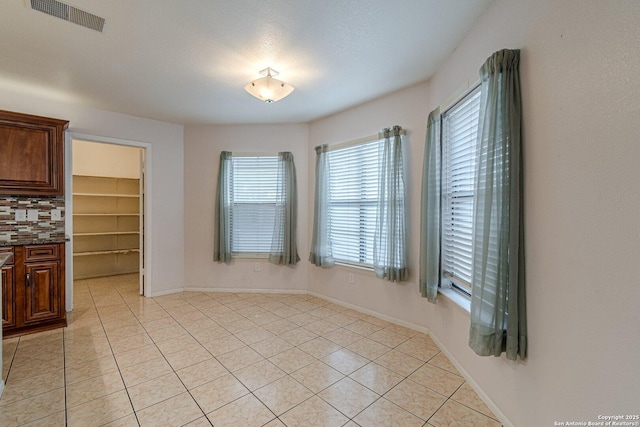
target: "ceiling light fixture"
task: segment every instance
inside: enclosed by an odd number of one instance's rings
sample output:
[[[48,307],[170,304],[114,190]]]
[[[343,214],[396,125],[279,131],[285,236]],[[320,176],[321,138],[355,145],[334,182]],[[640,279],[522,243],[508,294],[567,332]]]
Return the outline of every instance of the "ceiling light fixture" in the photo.
[[[260,71],[261,75],[266,76],[248,83],[245,87],[246,91],[253,96],[268,103],[272,103],[284,98],[294,91],[294,87],[273,77],[278,75],[280,73],[269,67]]]

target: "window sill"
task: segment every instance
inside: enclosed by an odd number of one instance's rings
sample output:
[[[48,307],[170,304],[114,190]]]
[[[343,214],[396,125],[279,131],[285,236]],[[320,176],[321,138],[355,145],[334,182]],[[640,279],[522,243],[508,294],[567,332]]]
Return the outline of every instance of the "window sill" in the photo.
[[[465,295],[453,289],[449,288],[439,288],[439,293],[445,298],[453,303],[458,306],[465,311],[470,314],[470,309],[471,299]]]
[[[254,261],[259,260],[268,261],[269,257],[269,255],[252,254],[246,253],[242,253],[244,254],[232,254],[232,258],[235,260],[240,261]]]
[[[345,268],[350,269],[354,269],[359,270],[363,272],[368,272],[374,275],[375,275],[375,273],[373,267],[369,267],[360,265],[346,263],[338,261],[336,261],[335,264],[336,266]]]

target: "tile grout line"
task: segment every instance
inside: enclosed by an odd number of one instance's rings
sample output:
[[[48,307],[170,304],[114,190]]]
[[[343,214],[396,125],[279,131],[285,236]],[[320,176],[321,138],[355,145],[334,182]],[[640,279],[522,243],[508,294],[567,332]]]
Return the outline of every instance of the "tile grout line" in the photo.
[[[65,338],[66,328],[63,328],[62,333],[63,360],[63,373],[64,395],[64,411],[65,427],[68,426],[68,422],[67,391],[66,369],[67,365],[66,354],[66,345]]]
[[[255,390],[251,390],[243,383],[241,379],[237,377],[234,373],[229,370],[230,374],[232,375],[249,390],[249,393],[255,397],[262,405],[273,414],[275,418],[281,422],[286,425],[279,417],[292,410],[296,407],[317,395],[317,394],[310,390],[303,384],[298,381],[295,377],[291,376],[291,374],[284,371],[286,375],[282,377],[263,385]],[[282,413],[282,414],[278,415],[264,402],[256,395],[255,396],[255,391],[259,390],[272,384],[286,377],[288,377],[292,379],[300,384],[312,393],[312,396],[297,404],[293,407]],[[246,342],[239,338],[233,333],[227,329],[222,325],[218,325],[226,330],[232,334],[230,335],[241,341],[245,345],[253,350],[252,345],[247,344]],[[262,359],[271,363],[279,369],[282,370],[275,364],[262,354],[258,352],[257,353],[264,358]],[[251,319],[239,313],[235,309],[230,309],[235,313],[250,321]],[[237,370],[237,371],[253,366],[262,361],[260,361],[244,367]],[[290,349],[275,354],[270,357],[272,357],[290,350]],[[234,402],[241,398],[239,398],[220,407],[221,408],[229,404]],[[267,322],[265,325],[267,324],[276,322],[281,320],[276,320],[272,322]],[[223,354],[231,353],[236,350],[232,350]],[[266,338],[265,340],[262,340],[255,343],[254,344],[264,341],[270,338]],[[267,309],[268,313],[276,314]],[[264,325],[259,325],[255,324],[259,327],[263,327]],[[294,346],[291,348],[298,348],[298,346]],[[272,420],[264,424],[267,424],[274,420]],[[223,303],[222,303],[225,307],[229,308]],[[244,330],[237,332],[240,333],[244,331]],[[277,337],[279,335],[272,334]],[[303,352],[305,350],[299,349]],[[298,327],[302,327],[300,324]],[[311,356],[315,358],[314,356],[310,355]],[[285,320],[287,319],[281,318]],[[319,359],[315,359],[319,361]],[[305,367],[301,367],[301,369]],[[304,352],[307,354],[309,353]],[[256,322],[251,322],[254,323]],[[287,343],[290,344],[292,343]],[[311,362],[314,363],[316,362]],[[309,365],[304,365],[307,366]],[[327,386],[328,387],[331,385]]]
[[[156,341],[150,336],[148,331],[145,326],[135,313],[131,309],[129,305],[123,297],[127,306],[133,315],[136,319],[139,325],[144,329],[145,333],[151,340],[156,349],[158,350],[162,357],[171,369],[185,389],[186,393],[191,397],[202,413],[202,417],[206,418],[209,423],[210,423],[207,417],[207,415],[192,394],[182,379],[178,374],[175,368],[171,364],[164,353],[159,349]],[[173,317],[171,313],[167,311],[165,307],[159,304],[163,311],[171,318],[190,336],[200,344],[200,342],[194,337],[191,334],[187,329],[185,329],[179,321]],[[141,411],[148,408],[171,399],[181,394],[180,392],[178,395],[172,396],[167,398],[141,409]],[[139,419],[137,417],[137,412],[133,406],[133,402],[131,401],[133,410],[135,415],[139,425],[140,425]],[[153,380],[159,378],[159,377],[147,380],[135,385],[136,386]],[[201,418],[200,416],[195,419],[190,421],[191,422]],[[125,382],[125,387],[128,392],[128,387]],[[209,352],[213,358],[217,361],[217,359]],[[186,368],[194,365],[190,365],[183,368]],[[202,362],[197,362],[194,364],[201,363]],[[168,339],[167,341],[172,339]],[[221,364],[223,367],[225,366]],[[124,377],[123,382],[124,384]],[[115,353],[114,356],[115,359]]]
[[[374,391],[370,390],[378,396],[371,404],[364,408],[353,417],[350,417],[346,414],[345,414],[329,402],[327,402],[319,396],[320,393],[338,382],[344,380],[345,378],[349,378],[353,381],[357,383],[357,382],[349,377],[350,374],[344,374],[338,370],[344,377],[328,385],[320,391],[316,393],[310,390],[309,391],[313,394],[310,397],[298,403],[281,414],[282,415],[286,414],[305,402],[313,398],[313,397],[317,397],[340,413],[346,417],[349,421],[353,421],[353,418],[365,410],[379,400],[379,399],[383,397]],[[280,378],[268,383],[253,391],[250,390],[250,393],[272,412],[277,419],[280,419],[280,416],[276,415],[265,403],[260,400],[258,396],[255,395],[254,391],[259,390],[270,385],[283,378],[288,377],[292,379],[308,390],[308,388],[294,377],[291,374],[309,365],[306,365],[290,373],[285,372],[286,375]],[[304,351],[304,350],[298,347],[304,343],[297,345],[293,346],[292,349],[295,348],[308,354],[319,362],[332,369],[336,369],[335,368],[327,364],[322,358],[318,358]],[[319,337],[323,338],[341,347],[339,349],[334,351],[325,356],[325,357],[333,353],[347,348],[339,344],[326,338],[322,335],[315,336],[317,337],[305,342],[311,341]],[[240,338],[236,336],[233,332],[232,335],[241,341],[246,347],[252,348],[250,344],[248,344]],[[306,323],[308,324],[314,323],[318,321],[325,321],[324,318],[318,318],[318,320],[311,322]],[[239,314],[244,317],[250,321],[252,320],[242,314],[238,313],[237,311],[232,309],[236,314]],[[290,349],[277,353],[271,356],[272,357],[285,352],[292,350]],[[303,325],[298,325],[298,327],[302,328],[310,332],[315,334],[315,332],[307,330]],[[270,359],[259,353],[265,360],[274,363],[269,360]],[[368,360],[367,364],[363,365],[361,368],[367,365],[374,361],[367,359]],[[223,407],[241,398],[239,398],[233,401],[226,404],[221,407]],[[342,329],[342,327],[338,325],[335,325],[339,327],[334,330]],[[394,348],[396,347],[391,347],[387,352]],[[257,362],[252,365],[246,367],[252,366],[260,362]],[[265,325],[258,325],[259,327],[263,327]],[[355,321],[351,323],[354,323],[358,320],[353,320]],[[242,382],[239,378],[235,378]],[[277,337],[279,335],[273,334]],[[364,339],[364,336],[360,339]],[[366,386],[362,385],[363,386],[368,389]],[[265,341],[263,340],[258,342]],[[234,351],[234,350],[231,351],[226,353]],[[225,327],[221,325],[223,328]],[[385,328],[379,329],[381,330]],[[276,367],[278,366],[274,364]],[[241,368],[243,369],[247,367]],[[312,362],[310,363],[316,363]]]
[[[185,389],[188,394],[198,407],[209,424],[212,424],[208,418],[207,415],[199,402],[195,398],[180,376],[175,369],[167,359],[165,354],[158,348],[158,350],[167,363],[171,368],[173,373],[174,373]],[[180,322],[179,322],[168,312],[163,308],[172,319],[178,323],[181,328],[185,330],[185,332],[197,342],[202,345],[196,338],[191,335],[191,332],[185,329]],[[211,354],[212,358],[220,363],[206,348],[204,349]],[[150,337],[156,347],[157,349],[157,342]],[[148,334],[148,332],[142,323],[141,324],[142,326]],[[194,365],[190,365],[183,368],[186,368]],[[194,364],[201,363],[202,362],[198,362]],[[193,420],[189,422],[196,421]],[[221,364],[223,367],[225,366]],[[199,419],[199,417],[195,419]]]
[[[165,309],[165,307],[160,304],[162,308],[168,315],[172,319],[192,338],[206,350],[211,356],[215,360],[225,369],[227,370],[228,374],[232,375],[235,379],[239,381],[227,367],[218,360],[216,356],[211,353],[197,338],[193,336],[191,332],[185,328],[183,326],[179,320],[175,319],[171,313]],[[180,381],[184,387],[186,391],[196,404],[201,411],[202,411],[203,415],[210,424],[212,424],[208,417],[208,414],[204,410],[199,402],[195,398],[175,369],[167,359],[165,354],[158,348],[158,349],[162,356],[171,368],[173,372]],[[194,307],[196,311],[200,312],[206,316],[206,314],[201,312],[199,309],[188,302],[186,303]],[[157,342],[150,337],[156,347],[157,349]],[[225,406],[230,403],[241,398],[240,396],[238,399],[235,399],[231,402],[229,402],[221,407]],[[211,319],[217,326],[224,327]],[[140,321],[141,325],[148,334],[147,330],[141,322]],[[187,368],[194,365],[190,365],[183,368]],[[195,362],[194,364],[203,363],[201,362]],[[199,387],[208,383],[204,384],[200,385],[197,387]],[[214,380],[208,382],[216,381]],[[250,394],[252,392],[249,390]]]
[[[17,404],[22,401],[35,398],[54,391],[63,387],[60,387],[36,393],[30,396],[19,399],[14,401],[7,404],[7,406]],[[24,340],[22,339],[25,335],[15,337],[18,341],[12,357],[12,361],[9,368],[7,372],[7,381],[13,365],[20,345],[20,343]],[[51,413],[45,414],[37,418],[30,420],[27,424],[40,420],[55,414],[63,411],[59,411]],[[64,374],[64,358],[63,360],[63,376]],[[35,375],[30,378],[34,378],[40,375]],[[64,391],[66,399],[66,387]],[[50,372],[58,371],[54,369]],[[42,375],[50,373],[46,372]],[[66,407],[65,409],[65,417],[66,415]],[[44,332],[50,332],[48,331],[41,331]],[[6,394],[6,387],[5,392]],[[66,419],[65,422],[66,425]]]
[[[174,317],[165,307],[160,304],[162,308],[186,333],[188,335],[201,345],[211,356],[215,360],[225,369],[226,369],[228,374],[232,376],[244,386],[250,392],[247,394],[253,394],[253,392],[246,387],[243,382],[232,373],[224,364],[219,361],[217,357],[206,348],[203,343],[196,338],[192,334],[189,330],[185,329],[179,320]],[[182,384],[187,392],[202,412],[207,421],[211,424],[207,414],[202,407],[195,398],[175,369],[167,359],[165,354],[157,347],[157,342],[150,337],[156,347],[162,355],[162,356],[171,368],[173,373],[175,374]],[[194,307],[195,311],[197,311],[201,313],[218,325],[230,333],[230,336],[236,336],[229,331],[223,326],[211,319],[197,307],[187,301],[186,303]],[[219,409],[247,395],[246,394],[225,404],[220,407],[215,409],[214,411]],[[139,322],[147,334],[149,332],[138,318]],[[187,368],[194,365],[190,365],[183,368]],[[203,363],[201,362],[195,362],[194,364]],[[199,387],[208,383],[204,384],[200,385],[197,387]],[[170,399],[170,398],[163,400],[164,401]],[[267,407],[268,411],[271,409]],[[208,382],[216,381],[214,380]],[[275,414],[273,415],[277,418]],[[228,353],[232,351],[226,352]]]
[[[7,371],[7,375],[5,379],[5,388],[7,384],[10,376],[13,365],[15,361],[15,357],[17,353],[18,347],[20,343],[22,337],[20,336],[19,336],[13,353],[11,357],[11,362]]]
[[[105,334],[109,342],[112,354],[118,368],[119,373],[128,396],[133,412],[135,418],[139,427],[141,424],[138,415],[138,413],[135,408],[131,399],[129,392],[129,388],[126,383],[120,367],[115,356],[111,342],[105,328]],[[117,286],[113,285],[114,287],[125,303],[125,304],[131,313],[136,319],[140,323],[141,327],[142,325],[137,317],[131,308],[126,302],[124,295],[120,291]],[[102,324],[102,318],[101,321]]]
[[[120,366],[115,358],[115,354],[108,334],[103,322],[102,317],[99,310],[98,310],[93,293],[90,287],[88,285],[89,292],[91,296],[99,321],[108,343],[110,348],[111,354],[115,362],[118,369],[118,373],[123,383],[124,389],[127,394],[136,422],[140,426],[139,420],[131,399],[128,388],[125,383],[122,374]],[[117,288],[113,284],[109,278],[109,281],[116,290],[121,297],[122,296]],[[122,417],[115,420],[108,421],[107,424],[114,421],[127,417],[128,415]],[[127,308],[133,313],[127,304]],[[116,392],[110,394],[118,393]]]
[[[263,385],[257,389],[253,390],[249,389],[245,383],[239,378],[228,368],[221,362],[220,362],[216,356],[212,354],[209,350],[205,348],[218,363],[220,363],[228,372],[231,375],[245,387],[249,392],[248,394],[252,395],[255,398],[268,410],[274,415],[275,419],[281,421],[279,416],[256,395],[255,396],[255,391],[268,386],[283,378],[287,377],[291,378],[299,383],[296,379],[289,374],[285,372],[286,375],[282,377]],[[229,330],[214,320],[207,316],[211,320],[216,323],[216,324],[230,333],[230,335],[237,339],[241,342],[247,347],[255,351],[251,346],[241,339],[234,333]],[[238,313],[238,311],[228,307],[224,303],[220,303],[231,310],[235,313],[241,316],[245,319],[255,324],[255,322],[252,322],[251,319],[242,314]],[[247,395],[243,395],[217,408],[212,412],[216,411],[242,398]],[[259,352],[255,352],[258,354],[266,361],[270,362],[279,369],[280,368]],[[315,393],[307,399],[284,412],[283,414],[294,408],[305,401],[306,401],[317,395]],[[262,362],[260,361],[238,369],[238,371],[252,366],[256,364]],[[239,349],[235,349],[224,353],[219,354],[219,356],[230,353]],[[197,342],[203,345],[197,338],[192,335],[187,331]],[[200,309],[194,306],[197,310],[206,316]],[[284,352],[289,350],[285,350],[285,351],[272,355],[272,357],[276,355]],[[274,420],[271,420],[264,424],[268,424]],[[259,327],[265,326],[256,324]],[[239,333],[246,330],[242,330],[237,333]],[[273,323],[273,322],[269,322],[265,324]],[[204,414],[206,415],[208,420],[208,414]],[[279,320],[275,320],[274,322],[280,321]],[[297,346],[292,347],[297,349]],[[276,333],[272,335],[277,336]],[[301,385],[306,388],[302,383]],[[267,311],[271,313],[268,309]]]
[[[319,398],[324,402],[333,408],[346,417],[349,421],[353,421],[354,418],[362,412],[364,412],[368,407],[372,405],[380,399],[382,398],[385,393],[381,395],[365,386],[361,384],[349,377],[350,374],[346,374],[346,375],[339,371],[343,376],[344,377],[340,379],[331,384],[328,385],[317,393],[315,393],[310,390],[309,390],[312,394],[313,395],[303,401],[298,403],[292,407],[290,408],[282,414],[280,415],[283,415],[290,411],[294,409],[298,406],[311,399],[312,398],[317,396]],[[330,387],[340,381],[345,380],[343,379],[348,378],[362,386],[366,388],[378,396],[376,399],[352,417],[350,417],[346,414],[341,411],[329,402],[328,402],[320,397],[319,394],[326,389]],[[299,383],[301,385],[307,389],[307,387],[303,384],[299,382],[296,378],[291,375],[291,373],[286,373],[285,371],[286,375],[280,378],[268,383],[253,391],[249,390],[251,394],[263,404],[267,409],[271,410],[271,411],[277,419],[280,419],[280,416],[276,415],[270,408],[255,395],[255,391],[268,386],[282,379],[283,378],[288,377]],[[292,347],[292,348],[296,348],[308,354],[319,362],[322,363],[332,369],[336,369],[335,368],[327,364],[322,358],[318,358],[306,352],[302,349],[299,348],[299,345],[305,344],[303,343],[298,345]],[[317,337],[305,342],[308,342],[320,337],[333,343],[341,347],[340,348],[340,349],[334,351],[325,356],[325,357],[335,352],[339,351],[347,348],[329,339],[324,337],[323,334],[316,336]],[[394,349],[401,344],[412,338],[410,337],[406,337],[408,338],[404,340],[400,343],[394,347],[390,347],[384,354],[385,354]],[[240,340],[246,346],[252,349],[251,345],[248,344],[240,338],[236,336],[237,335],[233,333],[232,334],[230,330],[231,335]],[[321,321],[326,321],[325,318],[317,318],[319,319],[312,322],[308,322],[307,324],[316,323],[314,322]],[[252,320],[242,314],[238,313],[236,310],[232,309],[231,310],[247,319],[247,320],[251,321]],[[374,361],[367,358],[368,362],[366,364],[359,368],[358,369],[362,368],[368,365]],[[299,325],[297,326],[315,334],[315,332],[311,331],[307,330],[309,329],[304,328],[304,325]],[[421,365],[413,371],[412,370],[411,374],[424,365],[428,362],[423,362],[423,364]],[[274,363],[269,360],[270,359],[259,353],[257,354],[259,354],[266,360],[272,363]],[[228,405],[229,404],[234,402],[242,397],[239,398],[234,400],[222,406],[223,407]],[[272,357],[290,350],[290,349],[275,354],[270,357]],[[242,368],[243,369],[254,365],[260,362],[257,362],[253,364]],[[344,328],[336,324],[339,327],[334,330],[342,329]],[[354,341],[356,342],[366,338],[364,335],[360,340]],[[362,319],[359,319],[352,322],[349,324],[354,323]],[[240,381],[242,384],[242,381],[234,375],[234,377]],[[295,371],[294,372],[304,368],[305,367],[301,367]],[[235,351],[236,350],[232,350],[230,351],[226,353],[228,353]],[[265,325],[258,325],[259,327],[263,327]],[[380,328],[379,331],[383,330],[385,328]],[[408,379],[408,376],[406,376],[406,377],[402,379]],[[218,326],[220,326],[224,328],[223,324]],[[229,371],[232,375],[233,375],[233,372]],[[367,323],[369,323],[364,320],[361,320]],[[279,335],[273,334],[277,337]],[[239,332],[243,332],[245,330],[243,330]],[[263,340],[261,341],[257,341],[260,342],[265,341]],[[226,306],[223,302],[222,304]],[[314,363],[316,362],[312,362],[310,363]],[[307,366],[309,365],[304,365]]]

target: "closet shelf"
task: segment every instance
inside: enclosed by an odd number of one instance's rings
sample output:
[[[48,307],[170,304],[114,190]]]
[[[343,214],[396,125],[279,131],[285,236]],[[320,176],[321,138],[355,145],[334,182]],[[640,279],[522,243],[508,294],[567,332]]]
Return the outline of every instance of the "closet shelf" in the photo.
[[[73,193],[73,196],[99,197],[107,197],[128,198],[138,198],[141,196],[134,194],[129,194],[107,193]]]
[[[110,250],[100,251],[82,252],[78,252],[73,254],[74,257],[85,256],[103,255],[118,254],[122,254],[139,253],[139,249],[124,249],[122,250]]]
[[[91,232],[73,233],[74,238],[75,237],[90,236],[99,236],[120,235],[135,235],[139,234],[139,231],[119,231],[115,232]]]
[[[139,263],[142,231],[140,227],[140,220],[143,216],[141,209],[140,180],[128,178],[87,176],[74,175],[73,184],[74,254],[74,277],[80,279],[131,273],[139,270]]]
[[[135,213],[73,213],[74,216],[138,216],[141,214]]]

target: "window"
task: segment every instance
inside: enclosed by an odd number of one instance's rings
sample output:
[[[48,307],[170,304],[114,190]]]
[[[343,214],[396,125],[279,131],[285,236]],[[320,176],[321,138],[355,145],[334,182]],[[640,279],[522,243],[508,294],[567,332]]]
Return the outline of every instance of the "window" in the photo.
[[[271,252],[277,208],[277,193],[279,185],[278,168],[278,156],[244,156],[234,154],[231,158],[231,166],[229,172],[228,182],[230,198],[230,219],[231,251],[233,255],[266,256]],[[282,234],[279,241],[274,243],[278,249],[282,247]]]
[[[220,165],[216,192],[214,230],[214,261],[227,263],[231,263],[233,258],[239,256],[268,258],[269,262],[279,265],[294,265],[300,260],[297,249],[297,186],[294,160],[292,152],[280,152],[276,155],[246,155],[223,151],[220,154]]]
[[[442,292],[461,306],[469,305],[470,319],[469,346],[480,356],[498,356],[506,351],[508,359],[525,358],[527,346],[524,259],[522,118],[519,69],[520,51],[504,49],[493,54],[480,68],[481,83],[444,112],[438,107],[429,114],[423,166],[419,288],[422,296],[436,304],[440,287],[455,287],[458,293],[447,289]],[[460,298],[464,292],[469,298]]]
[[[312,241],[309,260],[317,266],[329,267],[337,263],[359,266],[372,269],[378,278],[398,282],[406,280],[408,276],[406,255],[405,200],[403,145],[404,130],[399,126],[383,129],[381,133],[348,145],[331,149],[326,145],[316,147],[316,187]]]
[[[450,285],[471,296],[473,216],[475,184],[474,179],[476,164],[476,147],[480,102],[480,87],[478,86],[452,107],[442,114],[442,193],[441,205],[442,209],[441,260],[442,284],[446,286]]]
[[[379,172],[382,144],[380,140],[373,141],[334,150],[328,153],[329,169],[329,239],[334,258],[337,262],[373,267],[374,237],[377,217]]]

